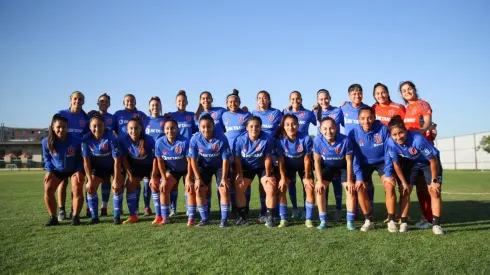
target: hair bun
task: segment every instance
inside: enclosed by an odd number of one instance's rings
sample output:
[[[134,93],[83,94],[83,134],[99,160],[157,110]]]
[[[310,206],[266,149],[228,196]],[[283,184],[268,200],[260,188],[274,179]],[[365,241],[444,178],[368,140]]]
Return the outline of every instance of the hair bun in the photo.
[[[239,93],[240,92],[236,89],[233,89],[232,95],[233,94],[234,95],[238,95]]]
[[[186,94],[185,90],[179,90],[178,95],[182,95],[186,96]]]

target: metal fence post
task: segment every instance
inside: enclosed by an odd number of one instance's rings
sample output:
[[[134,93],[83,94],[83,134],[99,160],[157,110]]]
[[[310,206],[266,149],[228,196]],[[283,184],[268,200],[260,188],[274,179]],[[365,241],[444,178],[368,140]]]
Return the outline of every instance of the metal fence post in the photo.
[[[456,154],[457,156],[456,152],[455,141],[455,136],[453,136],[453,144],[454,160],[454,166],[456,171],[457,169],[457,161]]]

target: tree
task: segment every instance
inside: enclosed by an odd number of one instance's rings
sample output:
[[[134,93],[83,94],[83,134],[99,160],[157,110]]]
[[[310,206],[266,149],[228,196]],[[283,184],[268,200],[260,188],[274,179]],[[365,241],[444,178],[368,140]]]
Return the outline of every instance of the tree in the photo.
[[[488,153],[490,153],[490,136],[483,136],[482,141],[481,139],[480,144],[477,148],[477,150],[478,150],[482,149]]]

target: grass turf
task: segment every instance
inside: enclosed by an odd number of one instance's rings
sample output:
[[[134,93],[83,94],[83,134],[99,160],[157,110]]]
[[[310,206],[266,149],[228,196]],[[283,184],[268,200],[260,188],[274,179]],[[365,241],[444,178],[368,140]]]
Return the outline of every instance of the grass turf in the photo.
[[[448,233],[443,236],[434,236],[430,230],[416,230],[412,224],[408,233],[389,233],[382,222],[386,214],[383,191],[378,179],[376,183],[375,210],[376,230],[369,232],[348,232],[345,227],[345,220],[339,222],[329,221],[329,229],[322,231],[304,228],[302,221],[294,222],[290,227],[269,229],[262,225],[222,229],[217,226],[219,217],[216,198],[213,193],[212,225],[205,228],[187,228],[182,188],[179,197],[179,215],[172,219],[172,223],[164,227],[152,227],[150,223],[153,217],[142,217],[139,224],[114,226],[111,217],[103,217],[99,225],[72,227],[67,220],[61,226],[45,228],[43,224],[48,218],[43,201],[42,172],[0,172],[0,259],[1,273],[121,273],[234,274],[321,273],[332,272],[338,274],[350,273],[453,274],[490,274],[490,173],[475,171],[445,171],[443,189],[443,229]],[[259,206],[257,192],[257,182],[253,188],[251,217],[256,217]],[[416,197],[413,191],[411,216],[414,221],[420,216]],[[333,191],[329,193],[329,210],[333,214],[334,206]],[[83,218],[82,223],[87,224],[89,219]],[[140,200],[140,214],[144,209]],[[109,215],[113,212],[110,201]]]

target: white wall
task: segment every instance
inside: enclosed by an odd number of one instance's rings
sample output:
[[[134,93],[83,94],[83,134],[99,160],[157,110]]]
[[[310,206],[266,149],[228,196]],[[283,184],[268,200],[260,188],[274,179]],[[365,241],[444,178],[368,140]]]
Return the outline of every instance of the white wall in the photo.
[[[444,169],[455,170],[453,169],[462,170],[478,170],[482,169],[486,170],[490,170],[490,154],[482,150],[476,150],[483,136],[490,136],[490,132],[484,132],[475,134],[438,139],[435,140],[435,144],[441,153],[441,162]]]

